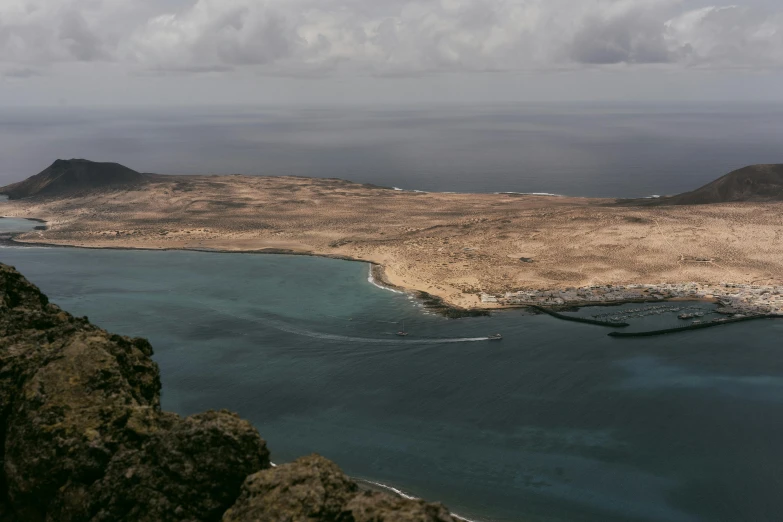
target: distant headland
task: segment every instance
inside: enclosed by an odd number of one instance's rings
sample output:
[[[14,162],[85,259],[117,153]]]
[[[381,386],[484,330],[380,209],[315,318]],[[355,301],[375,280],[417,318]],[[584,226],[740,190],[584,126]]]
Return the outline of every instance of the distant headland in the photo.
[[[221,176],[169,176],[140,173],[121,165],[77,159],[57,161],[41,173],[0,190],[11,198],[0,209],[3,215],[45,219],[49,227],[16,236],[17,242],[100,248],[190,249],[218,251],[307,254],[367,261],[383,268],[375,271],[390,285],[431,295],[454,307],[487,309],[522,304],[563,304],[621,300],[643,288],[663,298],[688,297],[696,287],[698,297],[724,300],[737,313],[774,313],[783,311],[778,291],[783,285],[783,165],[755,165],[734,171],[692,192],[660,198],[626,200],[510,194],[453,194],[404,191],[336,179],[229,175]]]

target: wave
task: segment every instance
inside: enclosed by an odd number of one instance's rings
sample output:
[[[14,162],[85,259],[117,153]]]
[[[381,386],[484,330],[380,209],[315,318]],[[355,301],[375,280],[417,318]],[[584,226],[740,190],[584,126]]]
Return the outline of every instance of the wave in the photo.
[[[365,479],[359,479],[360,481],[365,483],[370,484],[393,493],[403,498],[410,500],[420,500],[420,498],[410,495],[395,487],[385,484]],[[465,522],[480,522],[478,521],[469,519],[461,516],[455,513],[450,513],[452,517]]]
[[[539,192],[515,192],[508,191],[504,192],[496,192],[493,194],[502,195],[524,195],[545,196],[562,197],[566,197],[566,196],[559,194]]]
[[[414,190],[409,190],[397,187],[392,187],[393,190],[398,191],[405,191],[417,193],[428,193],[428,191],[419,190],[413,189]]]
[[[404,294],[404,292],[393,289],[378,283],[373,274],[373,265],[369,264],[368,282],[377,287],[384,290],[399,294]]]

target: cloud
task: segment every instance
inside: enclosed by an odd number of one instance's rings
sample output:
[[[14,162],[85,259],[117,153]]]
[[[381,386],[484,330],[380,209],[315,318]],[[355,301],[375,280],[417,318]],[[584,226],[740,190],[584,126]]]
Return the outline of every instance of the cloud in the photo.
[[[0,4],[0,62],[18,64],[25,67],[63,61],[92,61],[106,56],[103,37],[99,36],[91,21],[87,19],[94,10],[95,2],[65,0],[58,2],[52,2],[41,0],[3,0]]]
[[[69,61],[110,61],[136,72],[184,74],[211,73],[243,68],[272,75],[323,75],[346,70],[377,75],[412,75],[454,71],[514,71],[665,64],[670,67],[729,68],[780,68],[783,64],[783,11],[717,6],[694,9],[691,0],[191,0],[152,2],[131,0],[1,0],[0,5],[0,63],[28,69]]]
[[[603,12],[599,10],[585,17],[580,28],[575,33],[569,45],[569,56],[574,62],[588,64],[610,64],[627,63],[650,64],[671,62],[676,56],[672,54],[663,31],[669,6],[663,3],[653,4],[639,2],[635,3],[625,2]]]
[[[746,7],[730,6],[726,7],[708,7],[684,13],[666,22],[665,35],[673,52],[678,54],[678,61],[694,66],[735,68],[776,67],[783,65],[783,12],[767,13],[752,10]]]

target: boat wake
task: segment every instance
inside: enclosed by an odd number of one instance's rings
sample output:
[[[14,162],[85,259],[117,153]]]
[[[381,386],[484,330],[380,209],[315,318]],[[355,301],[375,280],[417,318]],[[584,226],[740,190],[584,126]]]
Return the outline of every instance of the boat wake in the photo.
[[[200,304],[216,313],[229,316],[238,319],[252,322],[270,327],[280,331],[316,339],[345,342],[350,343],[399,345],[400,343],[413,344],[443,344],[488,341],[490,337],[460,338],[424,338],[408,337],[404,339],[390,339],[355,337],[314,331],[291,324],[276,318],[262,315],[253,317],[215,308],[201,301]]]
[[[368,344],[397,344],[401,343],[416,344],[435,344],[458,343],[488,341],[489,337],[463,338],[415,338],[408,337],[404,339],[386,339],[357,337],[311,331],[279,320],[260,317],[255,322],[262,323],[275,329],[296,335],[309,337],[317,339]]]

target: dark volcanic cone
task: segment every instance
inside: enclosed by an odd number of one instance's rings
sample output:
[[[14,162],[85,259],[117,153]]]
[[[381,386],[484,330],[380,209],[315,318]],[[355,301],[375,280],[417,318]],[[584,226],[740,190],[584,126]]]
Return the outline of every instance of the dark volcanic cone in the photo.
[[[704,186],[693,191],[677,195],[655,199],[626,200],[619,203],[630,206],[690,205],[737,202],[750,202],[783,201],[783,164],[749,166],[732,172]]]
[[[141,184],[148,180],[148,176],[140,173],[116,163],[102,163],[81,159],[62,160],[58,159],[49,167],[40,173],[20,182],[0,188],[0,194],[8,195],[10,199],[20,199],[40,196],[55,197],[77,193],[81,193],[109,187],[130,186]]]

